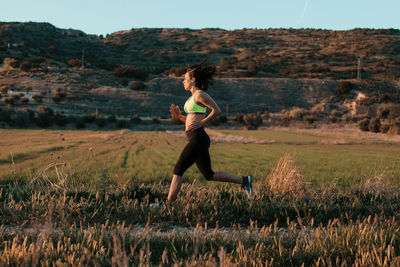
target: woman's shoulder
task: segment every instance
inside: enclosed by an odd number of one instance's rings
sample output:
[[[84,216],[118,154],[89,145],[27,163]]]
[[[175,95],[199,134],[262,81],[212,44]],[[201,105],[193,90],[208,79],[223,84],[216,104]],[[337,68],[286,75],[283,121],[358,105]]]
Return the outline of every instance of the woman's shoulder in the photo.
[[[208,93],[202,90],[198,90],[196,93],[195,97],[197,98],[198,97],[202,98],[206,97],[210,97]]]

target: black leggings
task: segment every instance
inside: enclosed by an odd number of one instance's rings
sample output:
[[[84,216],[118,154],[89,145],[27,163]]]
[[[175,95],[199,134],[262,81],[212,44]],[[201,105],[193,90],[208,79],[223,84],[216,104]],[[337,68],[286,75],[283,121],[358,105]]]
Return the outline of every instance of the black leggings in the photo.
[[[206,180],[210,180],[214,173],[211,167],[211,162],[209,152],[210,143],[210,139],[203,127],[186,133],[189,142],[184,148],[175,166],[174,171],[175,175],[183,176],[184,173],[194,162]]]

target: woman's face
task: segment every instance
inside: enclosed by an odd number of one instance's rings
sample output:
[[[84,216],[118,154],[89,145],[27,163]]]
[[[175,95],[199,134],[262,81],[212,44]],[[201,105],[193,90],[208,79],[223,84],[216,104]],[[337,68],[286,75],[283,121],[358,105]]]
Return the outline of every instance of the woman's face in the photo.
[[[194,84],[194,78],[192,78],[189,72],[186,72],[184,78],[183,83],[185,90],[189,91]]]

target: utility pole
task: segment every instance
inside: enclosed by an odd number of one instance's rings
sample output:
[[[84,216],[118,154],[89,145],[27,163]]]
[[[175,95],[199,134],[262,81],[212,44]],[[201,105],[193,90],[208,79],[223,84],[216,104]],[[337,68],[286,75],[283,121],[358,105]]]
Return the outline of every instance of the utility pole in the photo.
[[[84,49],[82,49],[82,63],[81,70],[83,73],[84,69]]]
[[[361,59],[362,58],[358,57],[358,66],[357,75],[357,79],[361,79]]]

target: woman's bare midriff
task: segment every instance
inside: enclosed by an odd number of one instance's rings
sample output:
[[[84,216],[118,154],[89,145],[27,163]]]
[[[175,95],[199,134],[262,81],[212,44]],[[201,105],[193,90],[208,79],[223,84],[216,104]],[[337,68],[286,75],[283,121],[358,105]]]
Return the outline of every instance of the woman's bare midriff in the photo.
[[[189,114],[186,116],[185,131],[188,131],[189,126],[194,122],[200,121],[204,119],[204,115],[202,114],[198,114],[192,113],[194,114]]]

